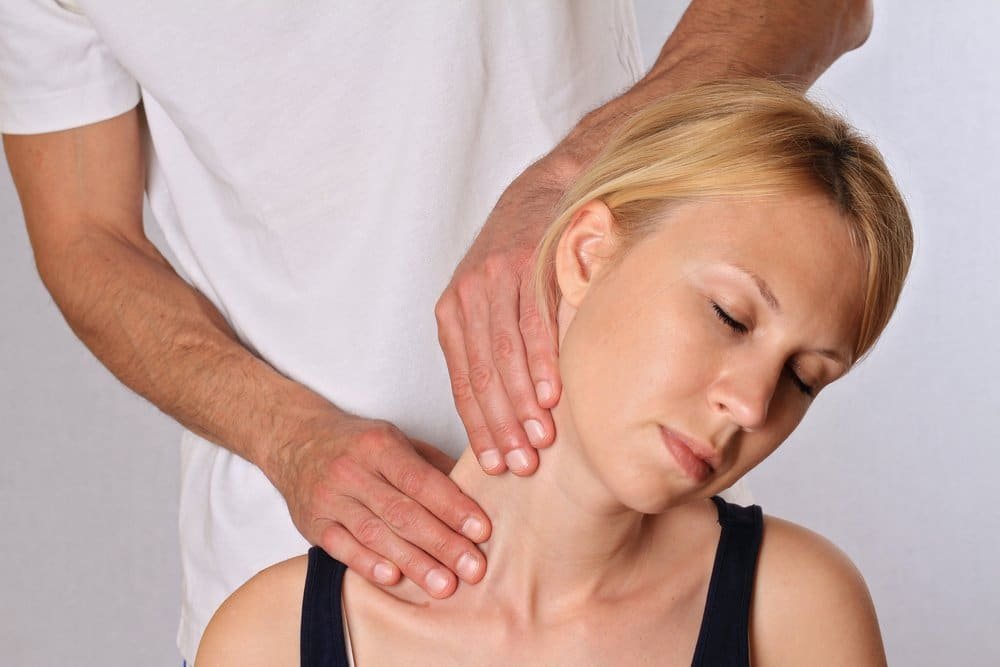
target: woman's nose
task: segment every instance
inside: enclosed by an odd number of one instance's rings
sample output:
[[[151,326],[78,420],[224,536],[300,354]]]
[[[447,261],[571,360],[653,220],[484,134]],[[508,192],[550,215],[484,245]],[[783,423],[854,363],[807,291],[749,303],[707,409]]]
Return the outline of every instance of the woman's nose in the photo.
[[[747,431],[760,429],[766,424],[770,405],[775,393],[780,374],[759,365],[749,365],[738,369],[730,369],[719,376],[709,389],[708,398],[712,410],[723,413],[731,421]]]

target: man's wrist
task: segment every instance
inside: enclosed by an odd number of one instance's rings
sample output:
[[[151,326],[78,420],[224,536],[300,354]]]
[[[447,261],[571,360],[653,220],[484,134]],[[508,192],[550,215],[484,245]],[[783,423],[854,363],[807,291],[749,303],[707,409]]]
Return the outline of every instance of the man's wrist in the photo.
[[[332,436],[337,424],[346,414],[331,403],[308,388],[284,377],[283,387],[261,422],[262,427],[251,446],[251,462],[257,466],[279,491],[283,491],[285,477],[296,451],[311,442]]]
[[[484,226],[481,234],[501,233],[506,236],[527,233],[533,242],[548,223],[558,201],[585,165],[568,152],[560,150],[559,146],[529,166],[502,193],[490,217]],[[516,212],[517,225],[511,226],[512,219],[502,214],[506,208]],[[503,221],[502,229],[495,221]]]
[[[664,46],[649,72],[625,93],[585,115],[552,152],[569,162],[585,165],[597,155],[617,129],[635,112],[650,103],[700,82],[729,77],[764,76],[779,79],[787,84],[807,88],[842,53],[858,47],[868,38],[872,23],[871,0],[853,0],[845,3],[824,2],[805,14],[791,2],[720,3],[694,2]]]
[[[586,114],[555,147],[543,160],[560,165],[559,173],[567,176],[562,188],[566,188],[575,176],[600,153],[614,132],[619,127],[644,103],[654,99],[647,96],[645,89],[639,89],[637,85],[619,97]]]
[[[546,155],[526,169],[501,196],[497,208],[516,206],[530,210],[539,206],[553,206],[573,181],[604,147],[614,132],[633,114],[645,105],[705,78],[708,69],[699,67],[701,62],[691,56],[683,59],[675,66],[651,72],[620,96],[586,114],[568,134]],[[724,68],[718,66],[720,76]]]

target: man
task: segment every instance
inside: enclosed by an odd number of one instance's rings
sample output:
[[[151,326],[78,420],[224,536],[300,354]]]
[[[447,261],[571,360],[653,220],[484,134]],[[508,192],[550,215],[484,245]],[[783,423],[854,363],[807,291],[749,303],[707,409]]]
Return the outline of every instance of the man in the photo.
[[[863,43],[871,26],[869,2],[818,2],[704,0],[692,2],[651,70],[643,77],[629,2],[475,3],[342,7],[320,2],[294,4],[27,1],[0,9],[0,127],[42,279],[76,334],[117,377],[184,425],[181,520],[184,603],[179,642],[188,660],[216,604],[259,568],[317,544],[371,580],[389,584],[404,574],[439,598],[482,577],[486,564],[475,544],[489,538],[489,518],[423,456],[445,470],[449,461],[435,447],[456,453],[469,441],[488,473],[532,474],[554,433],[548,411],[560,397],[556,352],[532,306],[525,275],[534,247],[563,188],[634,108],[699,80],[742,74],[770,74],[808,86],[840,54]],[[171,266],[142,234],[143,191],[178,262]],[[446,376],[434,344],[435,329],[448,366]]]

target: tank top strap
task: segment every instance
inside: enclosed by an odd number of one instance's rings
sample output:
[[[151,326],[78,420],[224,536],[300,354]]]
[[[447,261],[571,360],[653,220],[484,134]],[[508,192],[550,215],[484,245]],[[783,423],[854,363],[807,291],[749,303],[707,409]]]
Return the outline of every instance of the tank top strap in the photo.
[[[763,530],[762,509],[756,505],[745,507],[729,503],[716,495],[712,500],[717,508],[721,530],[700,631],[692,663],[693,667],[713,667],[728,666],[749,667],[749,616],[756,566]]]
[[[300,641],[300,667],[349,667],[344,632],[344,622],[341,603],[343,579],[347,566],[327,555],[321,548],[313,546],[308,553],[308,565],[303,598]]]

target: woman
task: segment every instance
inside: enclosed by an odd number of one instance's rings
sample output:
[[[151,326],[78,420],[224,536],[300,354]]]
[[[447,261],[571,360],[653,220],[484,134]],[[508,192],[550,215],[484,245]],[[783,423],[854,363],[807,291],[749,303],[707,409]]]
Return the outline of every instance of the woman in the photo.
[[[444,600],[431,599],[411,581],[382,589],[353,574],[318,550],[263,571],[219,608],[205,635],[196,665],[412,665],[749,665],[882,665],[885,660],[876,617],[865,583],[848,559],[826,540],[800,526],[726,503],[715,496],[772,453],[797,425],[820,389],[844,375],[873,346],[895,307],[910,260],[913,241],[905,206],[877,151],[838,119],[776,83],[747,81],[706,84],[652,105],[635,116],[569,190],[537,253],[536,293],[544,309],[555,306],[564,394],[552,413],[559,437],[532,478],[487,477],[466,450],[450,475],[492,517],[494,534],[483,546],[491,564],[480,582]]]

